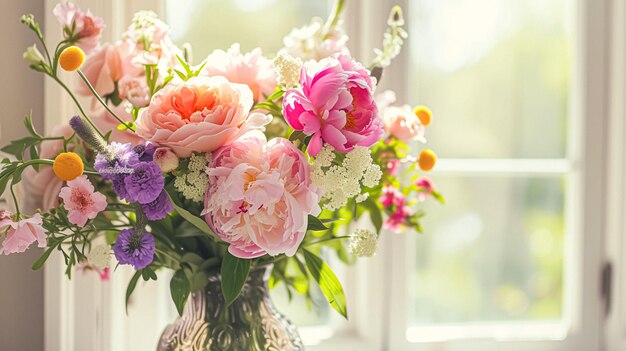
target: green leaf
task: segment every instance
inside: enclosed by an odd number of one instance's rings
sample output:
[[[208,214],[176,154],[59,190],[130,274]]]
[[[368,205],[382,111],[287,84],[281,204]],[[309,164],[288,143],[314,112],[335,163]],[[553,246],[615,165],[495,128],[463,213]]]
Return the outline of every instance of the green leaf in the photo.
[[[223,295],[227,306],[231,304],[237,299],[248,276],[250,267],[250,260],[238,258],[227,252],[223,259],[221,269],[221,283]]]
[[[184,270],[180,269],[175,273],[170,282],[170,290],[172,299],[177,309],[178,313],[182,316],[183,310],[190,292],[190,285],[189,281],[186,276]]]
[[[47,248],[43,254],[37,261],[33,263],[32,268],[32,270],[36,270],[40,269],[47,260],[55,247],[56,246],[52,246],[52,247]]]
[[[361,204],[366,207],[370,215],[370,218],[377,232],[380,233],[383,223],[382,213],[375,200],[369,197]]]
[[[25,116],[24,123],[26,128],[32,136],[36,137],[40,139],[43,138],[35,129],[33,125],[32,118],[32,111],[31,111]]]
[[[302,139],[306,136],[305,135],[302,131],[296,130],[294,130],[289,137],[289,140],[291,141],[300,140],[298,139]]]
[[[168,195],[174,207],[178,214],[190,223],[205,233],[212,237],[212,239],[217,240],[217,235],[215,234],[204,220],[192,214],[188,211],[179,206],[168,191]]]
[[[126,292],[125,302],[126,310],[127,315],[128,313],[128,304],[130,297],[135,289],[138,281],[141,276],[141,271],[136,271],[135,273],[129,282]]]
[[[334,273],[326,263],[316,255],[305,249],[303,251],[306,265],[311,275],[317,282],[321,290],[333,309],[335,310],[347,319],[347,310],[344,291],[339,281]]]
[[[329,229],[320,219],[314,216],[310,215],[308,217],[308,223],[307,230],[316,231],[324,231]]]
[[[277,88],[277,89],[273,94],[266,98],[266,100],[271,101],[276,100],[282,97],[285,93],[285,91],[279,88]]]

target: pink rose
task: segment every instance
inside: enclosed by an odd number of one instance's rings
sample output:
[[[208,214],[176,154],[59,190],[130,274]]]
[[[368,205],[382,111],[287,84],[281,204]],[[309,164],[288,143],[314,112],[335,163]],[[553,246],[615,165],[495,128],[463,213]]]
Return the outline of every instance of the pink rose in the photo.
[[[71,38],[75,40],[75,44],[78,46],[87,54],[91,53],[99,44],[99,40],[104,26],[103,20],[99,17],[93,16],[89,10],[85,13],[76,5],[70,2],[58,3],[52,11],[64,28],[64,35],[66,39]]]
[[[118,82],[118,94],[120,99],[129,101],[133,107],[138,108],[147,106],[150,100],[150,93],[147,85],[145,76],[139,77],[125,76],[120,80]]]
[[[302,68],[300,82],[303,89],[291,89],[286,92],[283,101],[283,113],[287,122],[296,130],[300,130],[309,135],[313,135],[307,150],[314,157],[321,149],[324,143],[328,143],[336,150],[344,153],[350,151],[357,145],[368,147],[377,142],[383,134],[383,124],[373,97],[375,85],[367,70],[361,65],[345,55],[336,55],[317,62],[313,61],[306,62]]]
[[[107,43],[100,48],[87,60],[82,68],[82,71],[96,91],[100,96],[105,97],[113,93],[116,88],[116,82],[121,79],[123,73],[122,68],[122,59],[120,52],[116,46]],[[87,85],[81,80],[78,89],[78,93],[84,96],[94,96]]]
[[[278,137],[267,142],[263,134],[253,132],[217,150],[214,154],[213,163],[208,171],[210,187],[205,197],[205,218],[209,224],[222,239],[230,244],[229,252],[237,257],[252,258],[267,254],[275,256],[283,253],[293,257],[304,237],[308,223],[308,215],[318,215],[321,211],[318,204],[320,193],[311,181],[308,161],[300,151],[288,140]]]
[[[216,50],[207,57],[205,68],[205,72],[210,76],[224,76],[231,82],[245,84],[249,86],[253,93],[254,99],[257,102],[273,93],[277,85],[275,72],[271,61],[263,56],[260,48],[257,48],[246,54],[241,53],[239,44],[235,43],[226,52],[222,50]]]
[[[415,185],[418,189],[418,201],[425,201],[428,196],[436,195],[435,187],[433,182],[430,178],[426,177],[420,177],[415,181]]]
[[[0,249],[0,254],[23,253],[33,242],[37,241],[40,248],[45,248],[47,244],[46,239],[46,234],[42,226],[42,217],[38,212],[30,218],[25,219],[15,222],[11,219],[8,213],[3,212],[0,215],[0,232],[4,232],[6,229],[6,235]]]
[[[26,193],[24,207],[29,213],[39,208],[43,211],[48,211],[54,208],[58,207],[59,200],[58,195],[63,185],[63,181],[56,177],[51,166],[40,166],[38,171],[31,167],[26,169],[22,178],[22,183]],[[40,150],[40,157],[44,159],[54,159],[59,153],[63,151],[63,139],[57,140],[46,140],[42,142]],[[66,138],[70,137],[73,133],[72,128],[68,125],[63,125],[55,128],[52,134],[54,136],[62,136]],[[74,144],[68,144],[68,151],[74,150]]]
[[[424,136],[425,132],[425,128],[422,124],[419,119],[412,111],[411,107],[408,104],[401,107],[395,106],[389,106],[383,110],[383,119],[386,131],[391,135],[402,141],[418,140],[416,141],[427,142]]]
[[[94,117],[92,119],[97,128],[104,134],[111,132],[109,139],[109,141],[115,141],[123,144],[128,143],[135,145],[144,142],[143,138],[137,134],[129,130],[120,130],[117,128],[121,123],[111,115],[107,110],[100,106],[98,106],[93,114]],[[132,122],[133,120],[131,113],[126,108],[123,103],[116,107],[110,104],[108,105],[119,118],[126,122]]]
[[[271,117],[258,113],[249,114],[253,101],[252,93],[248,86],[229,82],[223,77],[196,77],[177,85],[172,83],[154,95],[148,108],[144,110],[137,122],[137,131],[139,135],[159,146],[169,147],[180,157],[189,157],[192,152],[211,152],[250,130],[260,129],[271,120]]]

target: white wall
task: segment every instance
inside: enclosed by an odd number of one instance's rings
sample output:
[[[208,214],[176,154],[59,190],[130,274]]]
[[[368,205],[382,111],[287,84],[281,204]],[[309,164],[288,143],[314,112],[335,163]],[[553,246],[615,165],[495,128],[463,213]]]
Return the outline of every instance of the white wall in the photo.
[[[23,116],[32,108],[35,124],[40,131],[43,124],[43,76],[30,70],[22,59],[22,54],[26,47],[33,44],[36,39],[31,31],[20,23],[20,15],[32,12],[42,24],[44,0],[12,1],[3,1],[0,13],[0,47],[2,51],[0,62],[0,134],[0,145],[4,145],[10,140],[24,135]],[[25,253],[0,257],[0,350],[11,350],[30,351],[43,350],[44,325],[43,320],[43,271],[32,271],[30,267],[42,251],[34,248]]]

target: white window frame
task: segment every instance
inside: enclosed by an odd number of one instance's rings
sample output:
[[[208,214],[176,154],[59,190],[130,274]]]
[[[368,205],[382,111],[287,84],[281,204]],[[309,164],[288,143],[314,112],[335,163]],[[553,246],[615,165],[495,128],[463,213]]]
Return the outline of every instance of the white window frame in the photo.
[[[527,335],[517,334],[519,340],[510,340],[510,329],[503,329],[504,340],[464,338],[461,332],[458,340],[417,343],[407,341],[405,319],[407,268],[413,267],[411,248],[417,244],[414,236],[385,235],[377,257],[359,261],[355,266],[346,268],[344,285],[347,295],[350,320],[342,323],[331,338],[306,349],[310,351],[334,350],[351,351],[493,350],[580,351],[599,350],[604,339],[609,351],[626,349],[626,298],[619,298],[626,290],[626,271],[623,267],[626,241],[620,234],[626,229],[622,219],[625,209],[626,187],[623,183],[626,176],[626,160],[623,154],[626,131],[625,115],[626,77],[624,66],[626,55],[626,5],[623,1],[597,0],[576,0],[579,7],[578,41],[572,95],[572,119],[574,140],[585,140],[584,145],[570,145],[570,161],[550,163],[540,160],[483,161],[475,168],[477,172],[515,173],[560,174],[572,171],[570,184],[582,195],[568,208],[571,228],[581,228],[569,234],[567,265],[565,283],[574,294],[570,298],[572,329],[560,331],[565,334],[563,340],[522,340],[539,334],[531,330]],[[118,269],[108,284],[76,276],[71,282],[62,277],[64,266],[61,259],[53,255],[45,270],[45,342],[47,351],[146,349],[145,339],[155,343],[159,335],[145,335],[143,340],[128,341],[136,318],[155,327],[169,321],[169,295],[166,279],[159,279],[159,288],[141,296],[142,302],[131,307],[131,317],[126,317],[122,303],[126,286],[132,272]],[[347,0],[348,14],[346,24],[353,54],[365,61],[372,58],[372,48],[379,46],[389,9],[395,4],[408,7],[410,0]],[[113,0],[109,1],[75,0],[82,8],[89,8],[103,18],[107,26],[104,40],[116,39],[137,9],[151,9],[162,15],[165,0]],[[621,284],[613,286],[614,303],[620,310],[611,314],[604,334],[600,292],[598,286],[599,272],[604,259],[605,219],[611,234],[606,246]],[[62,123],[74,108],[68,98],[49,80],[45,82],[45,129]],[[408,49],[385,74],[382,84],[397,91],[399,97],[407,97]],[[51,14],[57,0],[45,0],[46,25],[48,40],[61,40],[56,19]],[[439,167],[441,172],[468,171],[464,160],[441,160]],[[611,166],[605,157],[609,144],[603,142],[611,122]],[[608,84],[609,52],[613,59],[611,69],[619,76]],[[613,51],[607,41],[611,16],[613,20]],[[610,108],[610,122],[607,105],[609,92],[613,93]],[[607,192],[606,183],[621,191]],[[422,331],[436,336],[437,329]],[[585,214],[577,220],[571,213]]]

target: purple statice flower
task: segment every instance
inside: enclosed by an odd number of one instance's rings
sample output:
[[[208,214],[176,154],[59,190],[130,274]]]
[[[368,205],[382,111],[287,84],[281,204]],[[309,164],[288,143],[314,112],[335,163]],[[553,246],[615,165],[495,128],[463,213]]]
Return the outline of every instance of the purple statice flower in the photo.
[[[139,162],[139,156],[133,149],[131,144],[124,144],[113,142],[111,144],[107,145],[104,152],[98,153],[95,160],[94,167],[99,174],[105,179],[112,179],[122,177],[131,174],[133,171],[133,166]]]
[[[174,210],[174,208],[164,189],[157,198],[157,199],[151,202],[142,205],[142,209],[149,221],[155,221],[160,220],[166,217],[168,213]]]
[[[129,264],[133,266],[135,270],[138,270],[146,267],[154,260],[155,244],[154,238],[151,233],[143,231],[138,233],[135,229],[123,229],[115,242],[113,249],[116,258],[120,264]]]
[[[164,178],[160,167],[154,162],[141,162],[136,165],[134,165],[132,173],[124,178],[124,182],[127,194],[126,200],[132,202],[138,202],[141,204],[149,203],[156,200],[161,193],[164,187]]]
[[[140,161],[144,162],[148,162],[153,161],[153,156],[156,149],[156,146],[153,144],[147,143],[149,144],[140,144],[134,147],[133,150],[138,154],[139,158]]]

